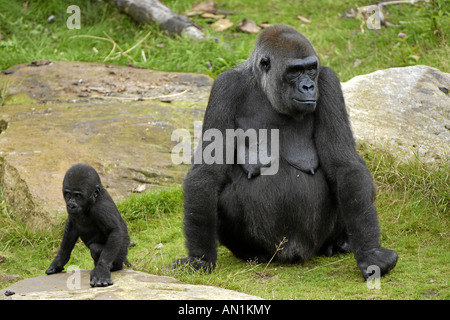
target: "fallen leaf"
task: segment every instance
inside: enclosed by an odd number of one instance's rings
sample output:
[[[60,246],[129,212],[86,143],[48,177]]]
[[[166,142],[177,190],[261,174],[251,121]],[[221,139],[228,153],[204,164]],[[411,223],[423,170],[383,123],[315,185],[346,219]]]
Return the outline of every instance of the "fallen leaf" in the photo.
[[[161,243],[157,244],[153,249],[160,249],[165,246]]]
[[[211,26],[214,30],[219,31],[224,31],[228,29],[233,26],[233,23],[228,19],[219,19],[219,20],[212,24]]]
[[[311,20],[308,19],[304,17],[299,15],[298,17],[297,15],[297,19],[305,23],[311,23]]]
[[[411,60],[412,60],[417,63],[420,59],[420,56],[418,55],[409,55],[407,58]]]
[[[261,22],[259,26],[264,29],[268,27],[272,26],[272,24],[269,24],[271,23],[264,21],[266,22]]]
[[[221,14],[215,14],[207,12],[201,15],[202,18],[209,19],[221,19],[225,18],[225,15]]]
[[[254,21],[247,19],[243,19],[238,26],[238,29],[243,32],[250,33],[259,33],[261,29],[262,28],[258,27]]]
[[[191,9],[189,9],[185,12],[189,14],[187,15],[192,15],[206,13],[206,12],[211,13],[216,13],[217,9],[215,4],[214,1],[208,0],[209,1],[200,2],[196,2]]]

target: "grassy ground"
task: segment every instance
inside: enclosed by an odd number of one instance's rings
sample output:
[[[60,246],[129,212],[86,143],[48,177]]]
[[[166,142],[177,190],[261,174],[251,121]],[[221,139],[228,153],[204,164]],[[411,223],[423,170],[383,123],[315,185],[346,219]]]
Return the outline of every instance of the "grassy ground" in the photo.
[[[182,206],[183,196],[181,187],[177,186],[133,196],[117,205],[128,225],[131,237],[136,246],[129,249],[129,257],[134,269],[156,274],[173,276],[188,283],[213,285],[261,296],[268,299],[450,299],[449,280],[450,273],[448,266],[450,262],[449,237],[449,181],[450,169],[448,164],[434,165],[425,165],[418,160],[403,164],[385,152],[367,145],[362,145],[358,148],[373,173],[378,189],[377,205],[382,233],[381,241],[384,246],[396,250],[399,255],[398,264],[392,272],[381,279],[381,289],[369,289],[362,278],[352,254],[340,254],[330,258],[318,257],[301,264],[284,265],[276,263],[262,264],[237,259],[224,247],[220,245],[216,270],[211,274],[174,274],[161,268],[186,254],[182,232]],[[34,232],[10,219],[7,207],[3,207],[0,213],[0,256],[1,265],[0,278],[2,274],[17,274],[24,278],[42,275],[56,254],[62,236],[63,220],[49,233]],[[80,241],[75,248],[68,265],[76,265],[83,269],[91,269],[93,264],[88,251]],[[6,287],[10,282],[0,282],[0,287]]]
[[[352,254],[335,256],[330,258],[318,257],[299,265],[283,265],[275,263],[260,265],[235,259],[226,248],[220,246],[216,270],[210,275],[176,274],[177,278],[187,282],[219,286],[261,296],[270,299],[449,299],[450,258],[449,239],[449,164],[425,164],[419,159],[405,164],[400,162],[385,151],[366,145],[360,145],[359,150],[366,160],[377,184],[379,193],[377,203],[382,231],[382,245],[397,250],[399,257],[398,265],[391,273],[381,279],[381,289],[369,289],[363,281]],[[80,6],[82,13],[82,26],[80,30],[68,30],[65,26],[67,5],[64,1],[28,2],[28,9],[23,8],[24,1],[0,1],[0,69],[6,69],[15,64],[41,59],[90,61],[103,62],[111,51],[113,45],[107,41],[72,36],[87,35],[101,37],[110,37],[126,51],[150,32],[149,37],[129,53],[129,57],[106,59],[107,63],[125,64],[129,62],[153,69],[207,73],[214,76],[245,59],[251,51],[257,36],[240,33],[233,28],[223,33],[213,32],[202,18],[194,18],[207,32],[221,39],[221,45],[211,41],[197,41],[168,37],[154,27],[136,25],[130,18],[117,12],[113,6],[99,1],[70,1]],[[438,4],[444,6],[444,1],[437,1],[434,6],[389,6],[386,16],[391,23],[400,24],[399,28],[382,28],[379,33],[366,30],[365,34],[359,31],[360,21],[339,18],[337,14],[357,5],[365,5],[370,1],[264,1],[243,0],[227,2],[221,9],[236,11],[229,18],[236,23],[245,18],[260,22],[291,24],[306,35],[315,46],[323,64],[333,67],[344,81],[354,76],[385,68],[424,63],[449,73],[449,16],[439,12]],[[180,186],[131,197],[117,205],[129,226],[131,237],[137,246],[130,248],[129,258],[135,269],[160,274],[171,274],[160,267],[186,255],[182,231],[182,191]],[[3,203],[0,208],[0,289],[10,284],[3,275],[16,274],[23,278],[42,275],[56,254],[62,234],[63,220],[50,232],[34,232],[14,221],[7,206]],[[78,243],[68,264],[88,269],[93,267],[89,253],[82,243]],[[195,1],[165,1],[174,11],[181,12],[191,7]],[[312,20],[309,24],[296,20],[298,14]],[[57,16],[51,24],[46,21],[51,14]],[[406,33],[406,38],[397,37],[399,32]],[[154,248],[160,243],[164,245],[160,248]]]

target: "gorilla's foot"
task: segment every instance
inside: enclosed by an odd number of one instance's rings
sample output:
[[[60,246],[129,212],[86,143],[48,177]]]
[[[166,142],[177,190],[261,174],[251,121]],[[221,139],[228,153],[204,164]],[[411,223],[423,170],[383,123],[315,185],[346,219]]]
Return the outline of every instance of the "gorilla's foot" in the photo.
[[[398,255],[395,251],[380,247],[366,251],[359,250],[355,251],[355,257],[357,261],[357,264],[362,273],[363,277],[367,280],[369,276],[373,275],[373,272],[368,271],[369,266],[375,266],[379,268],[380,272],[380,277],[387,273],[394,268],[396,264],[398,259]]]
[[[180,270],[189,269],[195,272],[199,271],[203,271],[209,273],[211,273],[215,266],[215,263],[212,261],[208,261],[201,258],[193,257],[186,257],[188,258],[179,259],[167,267],[170,269],[175,270]]]

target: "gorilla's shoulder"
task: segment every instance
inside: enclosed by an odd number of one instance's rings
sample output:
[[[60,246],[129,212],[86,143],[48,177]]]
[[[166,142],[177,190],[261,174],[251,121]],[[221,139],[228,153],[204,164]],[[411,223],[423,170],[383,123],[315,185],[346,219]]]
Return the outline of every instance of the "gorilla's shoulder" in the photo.
[[[252,81],[251,80],[252,77],[249,75],[247,71],[239,68],[234,68],[236,69],[231,69],[219,75],[214,82],[212,92],[221,93],[226,95],[227,99],[233,98],[237,98],[242,95],[248,93],[249,87]]]
[[[334,70],[329,67],[321,66],[318,80],[319,84],[319,93],[322,98],[326,95],[328,97],[327,100],[334,101],[342,97],[342,93],[341,84],[339,79]]]
[[[329,67],[324,66],[320,66],[319,81],[326,82],[334,82],[338,81],[339,82],[338,78],[334,70]]]

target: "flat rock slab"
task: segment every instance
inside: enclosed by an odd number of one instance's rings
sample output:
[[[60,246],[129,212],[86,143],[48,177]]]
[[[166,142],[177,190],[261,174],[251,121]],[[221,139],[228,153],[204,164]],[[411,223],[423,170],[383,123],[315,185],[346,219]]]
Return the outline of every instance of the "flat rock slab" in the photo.
[[[213,80],[203,75],[159,72],[138,68],[91,63],[63,62],[44,62],[31,65],[25,64],[12,67],[13,74],[0,74],[0,83],[8,83],[8,98],[5,105],[1,107],[0,124],[0,182],[4,199],[19,219],[30,226],[40,228],[50,225],[57,214],[66,214],[61,190],[64,173],[73,165],[80,162],[90,164],[98,171],[104,185],[115,200],[119,200],[133,192],[181,182],[188,165],[173,165],[171,159],[171,149],[177,142],[170,141],[173,130],[183,128],[193,131],[194,121],[202,119]]]
[[[211,286],[184,284],[171,277],[153,275],[142,272],[130,270],[117,271],[112,273],[112,279],[114,283],[112,286],[91,288],[89,284],[90,270],[79,270],[74,272],[66,272],[50,275],[45,275],[20,281],[7,288],[0,290],[0,299],[9,300],[261,300],[260,297],[249,295],[226,289]]]

